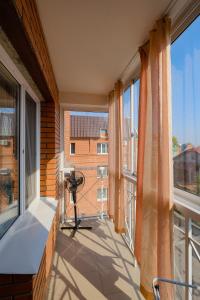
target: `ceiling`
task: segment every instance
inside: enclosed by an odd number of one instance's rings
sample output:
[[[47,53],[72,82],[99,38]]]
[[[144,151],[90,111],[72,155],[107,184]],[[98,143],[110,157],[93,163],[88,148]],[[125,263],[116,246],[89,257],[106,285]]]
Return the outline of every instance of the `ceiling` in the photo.
[[[64,92],[71,92],[104,95],[108,94],[113,88],[114,84],[120,77],[124,69],[138,48],[148,38],[148,33],[152,28],[155,22],[167,8],[170,0],[68,0],[37,0],[37,4],[51,59],[59,91]]]

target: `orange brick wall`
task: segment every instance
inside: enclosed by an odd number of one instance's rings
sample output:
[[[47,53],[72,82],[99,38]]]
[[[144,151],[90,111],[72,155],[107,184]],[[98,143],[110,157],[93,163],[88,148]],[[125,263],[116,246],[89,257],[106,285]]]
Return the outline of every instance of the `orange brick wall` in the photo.
[[[97,189],[103,186],[108,188],[108,178],[101,179],[97,178],[97,166],[108,166],[108,155],[101,155],[97,154],[97,143],[108,143],[108,138],[90,139],[70,138],[70,113],[65,111],[65,118],[64,132],[65,144],[64,142],[65,150],[65,158],[67,163],[74,166],[82,172],[85,176],[85,183],[84,187],[77,195],[77,209],[79,215],[87,216],[91,216],[99,214],[102,210],[107,212],[107,201],[103,201],[103,203],[97,200]],[[70,197],[68,192],[66,192],[67,210],[67,216],[72,217],[73,215],[73,206],[70,202]],[[70,143],[75,143],[75,155],[70,155]]]
[[[40,166],[41,180],[40,182],[41,196],[47,196],[59,198],[59,163],[60,141],[60,117],[59,106],[54,103],[42,103],[41,106],[41,157]]]
[[[47,243],[45,249],[38,274],[36,275],[0,275],[0,299],[3,300],[43,300],[45,296],[46,291],[48,282],[48,278],[51,266],[52,260],[51,258],[54,251],[58,224],[59,219],[58,210],[57,213],[52,224]]]

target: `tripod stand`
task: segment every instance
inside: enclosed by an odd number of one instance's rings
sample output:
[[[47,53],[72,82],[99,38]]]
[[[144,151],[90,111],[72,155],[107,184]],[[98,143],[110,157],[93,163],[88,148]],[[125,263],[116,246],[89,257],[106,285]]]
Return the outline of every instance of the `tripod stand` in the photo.
[[[74,236],[77,230],[83,229],[90,230],[93,228],[90,226],[80,226],[81,220],[77,218],[77,207],[76,203],[77,205],[76,196],[76,190],[74,190],[73,192],[72,190],[72,195],[74,206],[74,221],[75,225],[73,226],[62,226],[61,229],[73,230],[73,235],[71,236]]]

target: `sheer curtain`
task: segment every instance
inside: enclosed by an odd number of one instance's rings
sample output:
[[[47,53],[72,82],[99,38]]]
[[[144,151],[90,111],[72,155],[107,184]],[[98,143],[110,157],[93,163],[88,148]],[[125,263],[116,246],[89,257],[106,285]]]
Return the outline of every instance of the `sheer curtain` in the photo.
[[[146,299],[153,299],[152,290],[152,281],[154,277],[159,277],[172,278],[172,256],[171,233],[172,186],[171,125],[171,110],[170,105],[171,99],[170,80],[170,21],[167,17],[156,23],[156,28],[150,34],[149,48],[146,46],[140,50],[141,60],[142,65],[141,80],[139,135],[138,182],[137,191],[138,189],[137,220],[136,247],[135,251],[141,267],[141,290]],[[165,284],[161,285],[161,298],[166,299],[173,299],[172,288]],[[141,246],[139,239],[139,234],[141,238]]]
[[[124,208],[123,193],[124,187],[122,173],[122,168],[123,150],[122,125],[123,119],[122,96],[123,89],[122,84],[119,80],[115,85],[114,92],[110,93],[109,110],[109,171],[109,215],[113,218],[115,226],[115,231],[120,233],[124,232]]]
[[[36,173],[37,169],[36,162],[36,124],[37,106],[35,101],[26,93],[26,101],[25,122],[26,127],[25,144],[25,171],[26,179],[25,177],[26,187],[26,208],[33,201],[36,196]]]

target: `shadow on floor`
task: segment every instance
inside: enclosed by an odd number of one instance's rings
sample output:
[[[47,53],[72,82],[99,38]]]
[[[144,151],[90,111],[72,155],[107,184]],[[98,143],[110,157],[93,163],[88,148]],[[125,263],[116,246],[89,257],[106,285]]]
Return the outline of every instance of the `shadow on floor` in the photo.
[[[115,233],[111,222],[106,220],[95,220],[83,223],[93,226],[92,231],[81,231],[77,232],[74,238],[70,238],[70,231],[59,231],[58,236],[52,272],[49,286],[47,299],[50,300],[98,300],[111,299],[118,300],[143,299],[139,291],[139,277],[138,270],[133,266],[134,261],[121,236]]]

